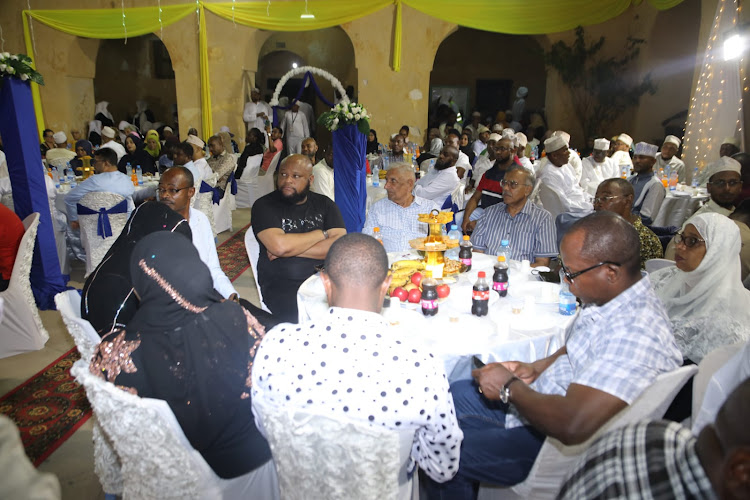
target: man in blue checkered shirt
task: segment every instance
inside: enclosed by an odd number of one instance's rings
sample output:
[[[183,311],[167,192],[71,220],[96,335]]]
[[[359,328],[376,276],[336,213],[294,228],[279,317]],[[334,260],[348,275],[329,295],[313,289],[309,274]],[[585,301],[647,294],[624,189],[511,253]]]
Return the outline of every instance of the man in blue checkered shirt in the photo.
[[[677,368],[683,363],[666,312],[652,290],[648,277],[640,271],[639,240],[637,230],[620,216],[610,212],[598,212],[581,219],[570,228],[561,243],[563,270],[571,292],[581,300],[583,307],[567,333],[566,345],[549,357],[530,363],[512,361],[490,364],[471,373],[477,383],[470,380],[456,382],[451,386],[458,419],[464,435],[458,474],[451,481],[441,484],[429,482],[430,499],[475,499],[479,482],[509,486],[524,481],[546,436],[553,437],[568,445],[583,443],[612,417],[635,400],[661,374]]]

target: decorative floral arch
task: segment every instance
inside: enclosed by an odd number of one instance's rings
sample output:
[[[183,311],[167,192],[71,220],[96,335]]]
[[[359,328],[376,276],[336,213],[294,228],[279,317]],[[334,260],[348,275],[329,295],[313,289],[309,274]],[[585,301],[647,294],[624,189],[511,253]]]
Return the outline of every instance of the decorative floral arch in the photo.
[[[269,104],[272,106],[279,106],[279,96],[282,89],[289,79],[295,76],[309,72],[314,75],[323,77],[329,81],[339,93],[342,97],[341,102],[349,103],[349,98],[340,81],[330,73],[317,67],[307,66],[303,66],[294,68],[285,74],[278,82],[271,100]]]

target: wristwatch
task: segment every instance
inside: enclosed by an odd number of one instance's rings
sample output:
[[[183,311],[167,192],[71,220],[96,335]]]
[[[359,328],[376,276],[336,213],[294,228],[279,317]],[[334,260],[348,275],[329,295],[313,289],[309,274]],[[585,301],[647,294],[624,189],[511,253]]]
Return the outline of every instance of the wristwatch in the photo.
[[[503,387],[499,393],[499,395],[501,402],[506,404],[509,402],[511,393],[510,390],[510,385],[514,382],[520,380],[517,376],[513,376],[505,383]]]
[[[324,239],[328,239],[329,237],[328,231],[324,229],[322,231],[324,238]]]

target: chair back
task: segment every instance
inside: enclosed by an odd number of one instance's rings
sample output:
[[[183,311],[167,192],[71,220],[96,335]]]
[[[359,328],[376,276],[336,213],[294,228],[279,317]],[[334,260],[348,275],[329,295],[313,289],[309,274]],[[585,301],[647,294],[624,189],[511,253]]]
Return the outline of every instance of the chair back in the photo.
[[[539,186],[538,195],[540,201],[543,208],[549,212],[554,219],[560,214],[566,211],[562,200],[557,192],[544,182],[541,182]]]
[[[578,445],[566,446],[556,439],[548,437],[543,444],[528,477],[522,482],[510,488],[483,487],[480,491],[479,499],[504,499],[515,498],[554,499],[566,478],[580,455],[584,453],[598,437],[610,430],[643,420],[654,420],[662,417],[678,392],[690,378],[697,372],[698,368],[694,365],[681,367],[668,373],[660,374],[651,386],[646,389],[632,404],[626,407],[614,416],[586,441]]]
[[[256,238],[252,227],[248,227],[245,236],[245,245],[256,286],[261,307],[265,311],[270,312],[263,300],[262,292],[258,281],[257,266],[260,250],[259,243]]]
[[[201,192],[197,188],[194,196],[195,201],[192,207],[202,212],[209,220],[212,230],[214,238],[217,234],[214,218],[213,205],[213,190],[206,192]],[[213,176],[202,181],[212,188],[216,187],[216,177],[214,174]]]
[[[89,361],[81,359],[72,366],[71,373],[84,388],[101,428],[110,440],[122,464],[122,498],[146,499],[159,498],[164,499],[193,498],[222,499],[218,478],[197,451],[192,448],[179,427],[173,414],[165,401],[143,398],[133,395],[94,375],[89,370]]]
[[[660,269],[673,266],[675,265],[675,261],[667,259],[659,258],[650,259],[645,262],[645,268],[646,272],[650,274]]]
[[[82,318],[80,313],[81,309],[81,296],[77,290],[68,290],[58,293],[55,297],[55,303],[69,332],[77,347],[82,359],[90,360],[96,346],[100,343],[101,339],[99,335],[89,321]]]
[[[257,179],[260,168],[263,158],[263,154],[256,154],[258,155],[249,156],[246,161],[246,165],[239,180],[250,182]]]
[[[710,352],[703,358],[698,366],[698,371],[693,381],[692,420],[693,425],[701,409],[708,384],[715,373],[731,358],[741,350],[745,342],[741,342],[736,344],[722,346]]]
[[[214,223],[217,234],[226,231],[232,231],[232,212],[235,195],[232,194],[232,183],[228,182],[223,196],[218,204],[213,204],[212,207]],[[230,180],[234,181],[233,173],[230,176]]]
[[[407,471],[412,466],[411,451],[415,431],[395,431],[339,419],[320,414],[299,411],[292,408],[280,408],[263,401],[260,397],[253,400],[253,408],[268,439],[278,473],[281,498],[288,500],[411,499],[416,488]]]
[[[13,197],[12,193],[5,193],[0,198],[0,202],[12,211],[16,211],[14,209],[14,204]]]
[[[30,274],[40,215],[35,212],[26,217],[23,221],[25,231],[17,251],[8,288],[0,293],[4,303],[4,311],[3,316],[0,320],[0,358],[43,348],[49,338],[48,334],[40,318],[30,283]]]
[[[79,201],[79,205],[87,208],[95,213],[89,214],[79,214],[78,218],[80,226],[81,242],[86,254],[86,277],[95,269],[104,257],[113,243],[118,238],[128,219],[127,209],[124,213],[112,213],[105,216],[111,229],[111,235],[107,236],[101,229],[100,222],[100,209],[111,209],[126,200],[123,196],[115,193],[103,192],[91,192],[84,195]]]

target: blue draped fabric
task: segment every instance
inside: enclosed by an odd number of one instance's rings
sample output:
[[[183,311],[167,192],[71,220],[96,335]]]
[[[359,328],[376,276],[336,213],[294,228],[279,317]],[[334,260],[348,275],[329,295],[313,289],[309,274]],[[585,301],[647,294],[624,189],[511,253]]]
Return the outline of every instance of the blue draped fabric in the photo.
[[[212,192],[212,200],[214,204],[219,204],[221,199],[221,194],[219,188],[213,187],[208,184],[204,181],[202,181],[199,190],[200,193],[205,193]]]
[[[230,186],[230,191],[232,195],[236,195],[238,190],[237,183],[234,172],[232,172],[229,177],[227,182],[231,187]]]
[[[360,232],[365,222],[367,193],[366,188],[366,169],[365,162],[367,137],[359,131],[356,125],[351,124],[338,129],[332,132],[334,153],[334,181],[336,202],[341,212],[348,232]]]
[[[54,297],[57,293],[67,290],[66,281],[61,273],[44,175],[46,175],[41,160],[38,141],[38,129],[29,84],[14,77],[2,77],[0,92],[0,134],[6,147],[6,155],[16,214],[22,219],[35,212],[40,213],[40,222],[38,229],[30,278],[32,289],[39,309],[55,309]]]
[[[272,122],[274,127],[278,127],[278,118],[277,109],[289,110],[300,99],[308,81],[311,83],[316,94],[329,108],[333,108],[334,104],[327,100],[320,90],[311,72],[307,71],[305,74],[303,81],[297,94],[291,103],[287,107],[279,106],[273,106],[273,118]]]
[[[93,215],[98,214],[97,231],[97,235],[102,237],[104,239],[113,235],[109,218],[109,214],[118,214],[127,213],[127,200],[123,200],[112,207],[108,209],[101,207],[97,210],[78,204],[77,205],[77,209],[78,215]]]

